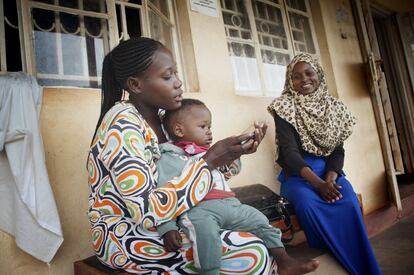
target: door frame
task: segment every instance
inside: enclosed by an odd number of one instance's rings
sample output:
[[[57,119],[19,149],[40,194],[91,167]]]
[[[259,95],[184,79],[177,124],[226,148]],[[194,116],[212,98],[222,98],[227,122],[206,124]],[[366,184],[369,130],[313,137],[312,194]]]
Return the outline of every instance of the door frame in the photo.
[[[371,100],[373,107],[382,150],[388,185],[391,192],[392,201],[395,205],[399,213],[402,211],[402,205],[396,176],[396,172],[391,145],[383,103],[381,96],[381,87],[384,92],[388,93],[388,90],[384,91],[386,88],[384,77],[381,67],[382,62],[375,32],[370,4],[368,0],[352,0],[351,2],[355,18],[355,22],[361,47],[361,51],[364,63],[366,66],[367,75],[369,79]]]

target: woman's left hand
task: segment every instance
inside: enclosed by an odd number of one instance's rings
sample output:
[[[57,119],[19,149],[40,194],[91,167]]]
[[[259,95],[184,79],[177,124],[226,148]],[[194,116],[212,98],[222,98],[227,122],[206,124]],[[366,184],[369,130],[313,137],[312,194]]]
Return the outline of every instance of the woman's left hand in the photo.
[[[332,171],[328,171],[325,175],[325,181],[327,184],[325,189],[324,187],[325,192],[323,192],[323,196],[325,200],[332,203],[340,199],[342,199],[342,195],[339,190],[343,187],[336,183],[336,180],[338,176],[337,172]]]
[[[253,142],[247,142],[246,145],[250,145],[250,148],[246,148],[246,151],[243,153],[246,154],[251,154],[257,151],[257,149],[259,145],[263,139],[266,133],[268,127],[266,123],[267,122],[254,122],[254,126],[255,130],[254,131],[254,135],[252,138]]]

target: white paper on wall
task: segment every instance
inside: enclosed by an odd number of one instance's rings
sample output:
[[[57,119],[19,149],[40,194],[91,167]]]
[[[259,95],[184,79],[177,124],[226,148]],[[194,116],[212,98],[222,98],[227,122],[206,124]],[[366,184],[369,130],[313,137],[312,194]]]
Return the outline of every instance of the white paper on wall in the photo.
[[[190,1],[191,5],[191,10],[198,12],[202,14],[214,17],[218,17],[217,0],[192,0]]]

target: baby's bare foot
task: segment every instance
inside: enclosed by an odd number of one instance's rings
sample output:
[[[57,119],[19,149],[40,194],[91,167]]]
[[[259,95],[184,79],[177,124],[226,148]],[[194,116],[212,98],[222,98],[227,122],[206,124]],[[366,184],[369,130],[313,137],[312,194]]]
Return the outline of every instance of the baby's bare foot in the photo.
[[[278,274],[281,275],[293,275],[304,274],[315,271],[319,266],[320,262],[316,260],[299,261],[294,259],[289,256],[285,256],[278,259],[277,263],[278,265]]]

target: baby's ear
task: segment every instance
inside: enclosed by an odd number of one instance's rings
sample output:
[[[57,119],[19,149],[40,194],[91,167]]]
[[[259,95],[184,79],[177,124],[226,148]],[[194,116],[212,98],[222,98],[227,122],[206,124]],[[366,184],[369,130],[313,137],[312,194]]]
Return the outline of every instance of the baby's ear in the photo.
[[[174,133],[177,137],[182,138],[184,135],[183,126],[181,124],[177,123],[176,125],[175,123],[174,130],[173,128]]]

